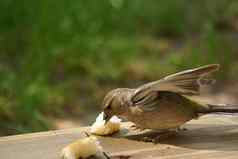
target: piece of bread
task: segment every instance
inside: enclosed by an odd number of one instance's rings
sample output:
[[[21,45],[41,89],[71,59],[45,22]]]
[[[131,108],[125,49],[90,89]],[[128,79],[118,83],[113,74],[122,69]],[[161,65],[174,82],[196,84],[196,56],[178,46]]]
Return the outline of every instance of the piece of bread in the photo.
[[[83,158],[87,158],[96,154],[100,152],[102,152],[102,147],[101,147],[99,142],[95,136],[91,136],[81,139],[79,139],[72,143],[66,146],[61,152],[61,159],[74,159]]]
[[[119,117],[113,116],[106,124],[105,121],[103,118],[104,113],[102,113],[104,112],[100,113],[96,119],[96,120],[91,127],[90,132],[93,134],[105,136],[103,135],[110,135],[114,133],[119,131],[120,129],[120,125],[121,119],[117,118]]]

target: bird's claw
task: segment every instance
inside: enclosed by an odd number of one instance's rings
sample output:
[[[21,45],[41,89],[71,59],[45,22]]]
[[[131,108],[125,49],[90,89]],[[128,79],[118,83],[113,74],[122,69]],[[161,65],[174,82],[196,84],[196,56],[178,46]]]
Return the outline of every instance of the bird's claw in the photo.
[[[130,128],[131,130],[136,131],[142,131],[144,129],[142,129],[136,125],[131,125]]]
[[[155,143],[155,138],[151,137],[148,137],[146,136],[142,138],[141,141],[146,142],[150,142]]]
[[[149,137],[151,136],[146,136],[141,139],[141,141],[146,142],[151,142],[155,144],[156,144],[162,141],[163,140],[175,135],[176,135],[177,132],[175,131],[167,131],[169,132],[164,132],[160,133],[156,136],[153,136]]]

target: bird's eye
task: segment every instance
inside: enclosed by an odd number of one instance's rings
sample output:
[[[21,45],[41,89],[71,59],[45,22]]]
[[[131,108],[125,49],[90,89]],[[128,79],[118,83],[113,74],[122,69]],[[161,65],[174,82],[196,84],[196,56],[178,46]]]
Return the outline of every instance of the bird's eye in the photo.
[[[109,111],[111,109],[111,105],[108,105],[107,108]]]

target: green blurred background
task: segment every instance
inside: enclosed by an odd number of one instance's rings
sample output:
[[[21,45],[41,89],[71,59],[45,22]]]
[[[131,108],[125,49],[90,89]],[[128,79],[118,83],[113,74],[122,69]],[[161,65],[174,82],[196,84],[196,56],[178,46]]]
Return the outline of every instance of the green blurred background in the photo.
[[[232,82],[233,89],[238,78],[238,42],[238,0],[182,0],[178,1],[170,0],[152,0],[148,1],[138,0],[99,0],[42,0],[38,1],[26,0],[19,1],[9,0],[0,0],[0,7],[0,135],[6,135],[70,127],[90,124],[100,110],[100,104],[106,92],[117,87],[135,87],[145,82],[151,81],[181,70],[211,63],[220,63],[222,70],[217,74],[218,84],[212,94],[226,91]],[[231,91],[234,96],[238,97],[238,91]]]

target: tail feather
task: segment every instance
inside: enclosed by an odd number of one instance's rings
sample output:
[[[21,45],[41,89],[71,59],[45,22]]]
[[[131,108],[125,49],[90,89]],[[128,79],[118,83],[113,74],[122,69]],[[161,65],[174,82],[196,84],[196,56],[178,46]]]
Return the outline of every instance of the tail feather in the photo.
[[[222,104],[218,105],[220,104],[216,105],[208,104],[207,106],[209,107],[205,110],[203,110],[199,113],[207,114],[212,113],[238,113],[238,105],[234,105]]]

